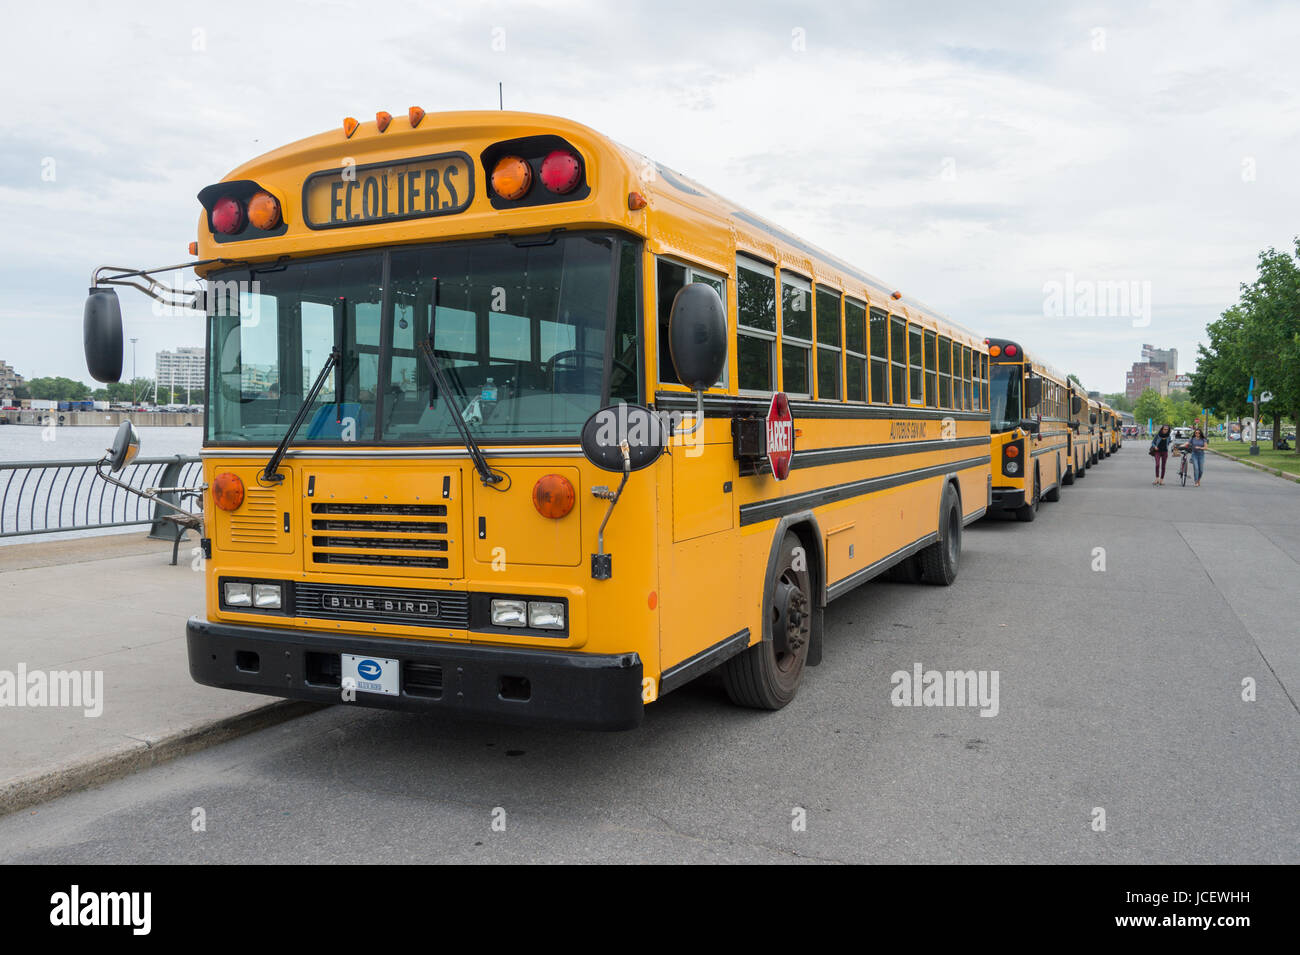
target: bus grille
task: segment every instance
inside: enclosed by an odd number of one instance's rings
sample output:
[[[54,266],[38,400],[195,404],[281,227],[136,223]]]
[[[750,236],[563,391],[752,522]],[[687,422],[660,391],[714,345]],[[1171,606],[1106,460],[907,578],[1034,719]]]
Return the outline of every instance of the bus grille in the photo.
[[[448,569],[449,530],[446,504],[350,503],[313,502],[311,506],[312,562],[317,565],[341,565],[432,570]]]
[[[237,544],[258,545],[272,545],[277,542],[281,531],[274,490],[268,489],[246,488],[244,505],[229,517],[230,542]]]
[[[469,599],[466,593],[448,591],[435,591],[407,588],[388,588],[332,585],[300,582],[294,586],[295,613],[301,617],[452,629],[467,629],[469,620]]]

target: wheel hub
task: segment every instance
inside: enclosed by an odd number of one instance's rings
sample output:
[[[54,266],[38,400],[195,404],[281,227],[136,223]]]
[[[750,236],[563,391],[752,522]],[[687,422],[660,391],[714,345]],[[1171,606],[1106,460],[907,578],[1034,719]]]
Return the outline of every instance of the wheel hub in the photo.
[[[810,631],[810,601],[806,594],[798,587],[787,581],[781,581],[777,597],[776,606],[777,614],[773,633],[775,648],[778,654],[798,654],[807,643]]]

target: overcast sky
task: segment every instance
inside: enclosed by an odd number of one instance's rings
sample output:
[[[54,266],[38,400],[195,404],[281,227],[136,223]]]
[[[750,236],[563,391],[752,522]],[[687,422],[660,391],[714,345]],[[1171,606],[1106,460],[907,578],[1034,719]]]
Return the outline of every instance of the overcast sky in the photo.
[[[1186,370],[1207,324],[1234,302],[1263,248],[1290,248],[1300,227],[1300,52],[1300,4],[1155,3],[1151,4],[819,3],[586,2],[390,4],[340,1],[310,3],[40,3],[7,7],[5,55],[0,61],[0,356],[27,377],[59,374],[86,380],[80,342],[82,304],[94,265],[159,266],[185,261],[198,218],[197,190],[262,152],[378,110],[495,108],[501,79],[507,108],[570,116],[688,175],[985,334],[1017,338],[1094,389],[1116,391],[1144,342],[1177,349]],[[156,350],[204,341],[201,320],[155,317],[145,296],[122,292],[127,334],[138,338],[138,371],[151,375]],[[1113,282],[1136,283],[1125,315],[1052,316],[1054,282],[1078,295]]]

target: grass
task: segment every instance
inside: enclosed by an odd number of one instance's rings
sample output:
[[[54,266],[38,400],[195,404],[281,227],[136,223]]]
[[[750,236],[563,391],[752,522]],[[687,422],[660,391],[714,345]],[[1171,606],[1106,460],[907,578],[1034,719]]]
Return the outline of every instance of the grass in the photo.
[[[1261,442],[1259,456],[1249,455],[1250,444],[1245,442],[1232,442],[1213,437],[1210,442],[1210,448],[1247,462],[1281,470],[1291,475],[1300,477],[1300,456],[1293,451],[1274,451],[1266,442]]]

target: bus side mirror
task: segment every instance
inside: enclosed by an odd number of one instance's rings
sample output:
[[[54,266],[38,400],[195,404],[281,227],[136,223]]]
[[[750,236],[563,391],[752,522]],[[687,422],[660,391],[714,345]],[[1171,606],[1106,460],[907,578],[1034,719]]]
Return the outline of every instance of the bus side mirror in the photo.
[[[91,288],[84,307],[83,328],[84,348],[88,372],[96,380],[103,383],[120,381],[123,362],[123,333],[120,303],[115,290],[107,288]]]
[[[615,472],[628,472],[641,470],[653,464],[665,450],[665,427],[658,415],[643,406],[630,404],[619,404],[597,410],[582,427],[580,442],[585,457],[599,469]]]
[[[1080,397],[1075,395],[1071,397],[1071,402],[1070,406],[1072,415],[1076,415],[1079,414],[1082,408],[1082,401]]]
[[[1031,434],[1039,434],[1041,425],[1037,419],[1022,419],[1020,422],[1020,428]]]
[[[1026,381],[1025,396],[1025,407],[1028,409],[1036,407],[1040,404],[1042,396],[1042,378],[1032,377]]]
[[[696,392],[701,392],[716,383],[725,365],[727,354],[727,335],[725,311],[717,291],[705,283],[691,283],[679,290],[673,300],[669,321],[669,342],[670,354],[679,380]]]
[[[1095,413],[1091,413],[1089,417],[1090,423],[1095,425],[1098,421],[1098,417]]]
[[[116,473],[132,461],[138,455],[140,448],[140,436],[129,419],[123,421],[116,434],[111,448],[107,449],[107,457],[100,462],[108,465],[111,472]]]

